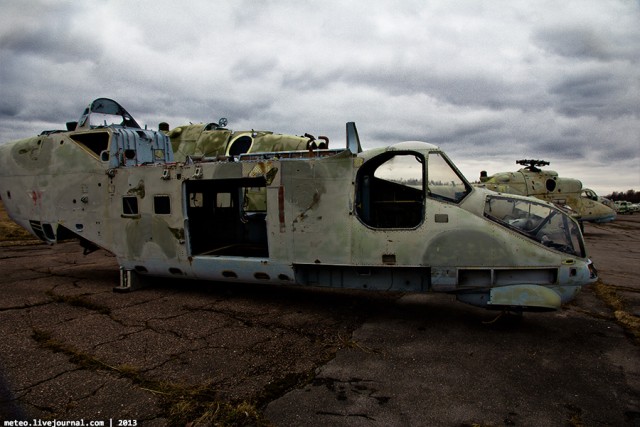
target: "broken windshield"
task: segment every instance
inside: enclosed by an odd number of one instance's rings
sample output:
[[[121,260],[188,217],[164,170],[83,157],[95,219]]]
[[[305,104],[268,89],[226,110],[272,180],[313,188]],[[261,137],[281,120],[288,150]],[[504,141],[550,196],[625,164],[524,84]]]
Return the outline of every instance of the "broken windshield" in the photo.
[[[119,104],[115,101],[105,98],[98,98],[91,103],[85,110],[82,116],[78,122],[78,130],[82,128],[88,129],[97,127],[114,125],[132,128],[141,128],[138,124],[128,112]]]
[[[546,246],[571,255],[584,257],[584,246],[578,224],[567,215],[553,206],[526,200],[518,199],[505,196],[488,196],[485,205],[485,216],[518,232]]]

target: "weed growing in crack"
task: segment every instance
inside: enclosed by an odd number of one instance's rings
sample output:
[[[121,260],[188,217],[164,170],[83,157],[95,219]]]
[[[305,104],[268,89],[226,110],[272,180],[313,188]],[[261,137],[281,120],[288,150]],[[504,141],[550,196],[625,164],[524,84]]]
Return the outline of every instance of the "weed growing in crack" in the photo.
[[[253,404],[245,401],[235,403],[215,400],[202,388],[195,388],[191,389],[185,389],[178,395],[168,396],[165,403],[166,407],[165,415],[170,425],[208,426],[212,425],[229,426],[269,426],[270,424]]]
[[[67,344],[58,340],[49,332],[38,329],[34,329],[31,336],[42,348],[46,348],[55,353],[61,353],[69,357],[69,361],[82,369],[97,371],[98,370],[109,371],[129,380],[141,389],[159,396],[162,412],[159,416],[167,418],[169,425],[177,425],[206,426],[210,425],[235,426],[265,426],[269,425],[255,405],[245,401],[237,402],[227,402],[219,399],[219,391],[211,385],[187,387],[171,383],[146,379],[139,368],[129,365],[112,366],[101,361],[92,355],[82,352]]]
[[[360,343],[356,340],[351,337],[343,337],[338,333],[337,340],[337,344],[340,349],[350,349],[360,351],[367,353],[379,353],[379,351],[372,348],[366,346]]]

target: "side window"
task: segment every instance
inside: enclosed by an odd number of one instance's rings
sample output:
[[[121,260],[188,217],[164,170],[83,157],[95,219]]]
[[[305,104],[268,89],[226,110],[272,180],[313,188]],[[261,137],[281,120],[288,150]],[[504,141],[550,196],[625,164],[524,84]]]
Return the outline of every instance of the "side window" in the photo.
[[[369,161],[360,168],[357,179],[358,187],[356,210],[359,218],[367,225],[374,228],[414,228],[420,225],[424,217],[424,158],[416,153],[387,153]]]
[[[453,168],[440,153],[435,152],[429,154],[428,160],[427,183],[427,195],[433,198],[459,203],[471,190],[466,182]]]
[[[267,209],[266,187],[248,187],[244,188],[243,201],[243,211],[246,213],[266,213]]]
[[[225,192],[223,193],[217,193],[216,196],[216,208],[229,208],[233,207],[232,199],[231,197],[231,193]]]
[[[136,196],[123,196],[122,201],[122,214],[125,216],[134,216],[139,214],[138,207],[138,200]]]
[[[203,193],[199,192],[195,192],[190,194],[189,199],[189,207],[194,208],[200,208],[204,206],[203,203]]]
[[[167,195],[154,195],[154,213],[156,214],[169,215],[171,212],[171,198]]]

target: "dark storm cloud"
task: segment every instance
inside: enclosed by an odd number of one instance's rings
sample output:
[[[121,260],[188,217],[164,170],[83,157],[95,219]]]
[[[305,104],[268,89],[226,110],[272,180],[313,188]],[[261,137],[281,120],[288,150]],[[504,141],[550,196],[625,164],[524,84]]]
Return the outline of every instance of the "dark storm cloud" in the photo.
[[[569,116],[592,115],[600,117],[614,117],[622,115],[638,114],[637,94],[640,93],[640,82],[633,72],[617,72],[610,69],[594,69],[578,73],[569,73],[561,78],[549,88],[550,94],[554,96],[554,102],[558,111]]]
[[[639,158],[640,106],[640,3],[623,0],[568,1],[551,5],[515,0],[504,3],[465,1],[406,1],[394,6],[382,0],[305,2],[283,0],[262,2],[191,2],[102,0],[98,2],[26,1],[4,0],[0,5],[0,143],[51,128],[63,127],[65,121],[77,119],[83,108],[94,98],[105,96],[120,102],[140,123],[155,127],[161,120],[176,126],[189,122],[211,122],[225,116],[233,129],[262,128],[279,132],[328,134],[334,146],[342,146],[345,121],[356,120],[365,149],[406,140],[424,140],[438,144],[462,162],[488,158],[511,162],[524,155],[561,158],[601,167]]]
[[[637,62],[640,49],[640,36],[637,32],[629,31],[629,25],[635,25],[640,17],[636,6],[608,18],[605,16],[599,24],[591,25],[583,23],[566,22],[561,25],[545,26],[534,31],[532,39],[537,45],[551,54],[581,60],[594,60],[602,62],[609,62],[617,60]],[[626,2],[626,6],[631,6],[631,2]]]
[[[99,50],[91,46],[85,34],[77,29],[73,19],[85,9],[83,4],[76,5],[64,2],[34,1],[25,2],[7,1],[0,5],[0,118],[3,122],[3,130],[7,129],[7,123],[26,122],[17,126],[22,129],[28,127],[28,122],[41,124],[33,130],[40,131],[39,127],[63,127],[66,120],[77,119],[75,112],[71,113],[74,117],[62,117],[63,114],[69,114],[69,109],[76,105],[79,99],[73,95],[78,86],[75,81],[87,80],[88,51],[95,57],[99,55]],[[25,137],[16,133],[14,137]],[[82,104],[89,102],[82,99]]]
[[[0,120],[4,120],[11,117],[17,116],[23,107],[23,103],[21,98],[18,93],[19,89],[12,87],[6,87],[0,86]]]
[[[345,80],[352,84],[366,84],[380,89],[384,94],[393,96],[401,94],[411,95],[422,94],[430,96],[444,103],[461,106],[479,106],[494,109],[500,109],[531,104],[532,100],[523,98],[525,87],[517,89],[498,78],[487,75],[469,73],[465,74],[455,73],[448,75],[437,74],[425,67],[425,69],[407,69],[399,66],[384,70],[377,68],[345,76]]]
[[[75,31],[72,18],[83,8],[82,4],[76,5],[65,3],[29,1],[30,2],[11,2],[1,6],[6,18],[0,18],[2,26],[0,30],[0,49],[3,55],[31,55],[58,62],[73,61],[86,53],[87,40],[82,34]]]
[[[383,141],[407,141],[413,140],[422,141],[426,140],[430,143],[438,145],[446,145],[449,149],[456,150],[459,146],[468,147],[464,150],[474,149],[470,147],[475,147],[485,152],[497,141],[501,141],[506,137],[502,132],[503,124],[492,122],[486,122],[482,123],[473,123],[457,126],[453,132],[446,129],[440,129],[435,125],[431,132],[417,131],[412,132],[401,129],[385,128],[372,132],[372,135],[375,139]]]

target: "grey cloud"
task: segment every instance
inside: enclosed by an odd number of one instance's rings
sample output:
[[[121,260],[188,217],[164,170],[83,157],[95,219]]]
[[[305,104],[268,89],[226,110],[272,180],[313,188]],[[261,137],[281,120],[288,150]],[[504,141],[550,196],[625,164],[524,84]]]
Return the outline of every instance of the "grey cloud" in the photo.
[[[7,118],[17,116],[22,109],[24,104],[24,99],[20,94],[20,88],[16,87],[13,85],[0,84],[0,117],[3,121]],[[8,73],[3,69],[0,73],[3,82],[4,80],[9,78]],[[2,60],[4,56],[0,55],[0,60]]]
[[[413,68],[399,64],[391,67],[371,67],[367,69],[345,71],[343,79],[350,84],[367,85],[378,88],[386,95],[395,96],[401,94],[412,95],[423,94],[434,98],[444,103],[459,106],[487,108],[498,110],[510,108],[517,108],[526,110],[543,108],[545,101],[535,96],[536,86],[530,82],[524,82],[515,85],[507,81],[506,76],[478,73],[480,72],[453,69],[448,73],[433,70],[428,64]]]
[[[231,67],[232,78],[241,80],[246,79],[262,79],[266,77],[271,73],[277,69],[278,63],[278,58],[271,56],[267,56],[263,58],[254,58],[252,57],[237,59]]]
[[[525,155],[553,159],[606,159],[607,164],[628,157],[638,159],[640,72],[640,4],[623,0],[593,0],[583,4],[570,1],[553,10],[523,2],[511,2],[507,5],[478,7],[472,2],[412,2],[393,7],[382,1],[313,3],[294,1],[232,2],[217,5],[195,0],[187,6],[139,1],[130,6],[124,2],[76,3],[3,0],[0,11],[0,144],[27,129],[45,126],[63,127],[65,121],[77,119],[85,105],[101,95],[118,100],[140,123],[156,126],[159,121],[168,121],[172,127],[189,122],[216,121],[224,115],[233,129],[260,128],[289,133],[327,133],[335,147],[342,145],[345,121],[355,120],[366,148],[412,139],[437,143],[457,160],[505,157],[511,162]],[[100,16],[108,17],[109,26],[102,26]]]
[[[578,58],[594,58],[600,60],[610,60],[614,55],[610,43],[599,34],[595,30],[591,28],[581,26],[568,28],[562,27],[545,28],[536,32],[534,36],[534,41],[538,43],[540,47],[554,54],[562,56]]]
[[[572,117],[584,115],[591,115],[599,117],[613,117],[630,114],[638,115],[638,94],[640,94],[640,75],[634,67],[622,72],[616,72],[609,67],[606,71],[595,69],[583,72],[569,74],[560,78],[558,82],[551,85],[549,89],[550,94],[554,95],[554,103],[556,110],[565,115]]]
[[[96,55],[95,49],[88,49],[90,42],[89,35],[75,32],[72,20],[82,8],[71,4],[43,2],[42,3],[20,2],[22,7],[15,8],[13,20],[4,21],[0,33],[0,49],[3,53],[12,52],[16,55],[35,55],[41,58],[48,58],[56,62],[73,61],[89,51]]]
[[[222,117],[228,118],[230,126],[235,128],[240,124],[244,122],[250,122],[271,108],[271,104],[268,100],[264,101],[257,101],[253,98],[241,99],[231,99],[227,97],[213,95],[204,99],[192,99],[187,102],[183,101],[176,104],[166,105],[162,108],[168,116],[172,116],[183,115],[189,118],[188,120],[195,123],[200,122],[216,122]],[[149,114],[157,112],[157,104],[150,104],[141,108],[141,114],[145,113]],[[186,123],[172,123],[172,126],[177,126]],[[130,112],[135,115],[131,110]]]
[[[302,91],[320,91],[341,80],[343,72],[339,70],[325,70],[319,71],[306,68],[301,70],[290,71],[283,74],[282,83],[282,87]]]

